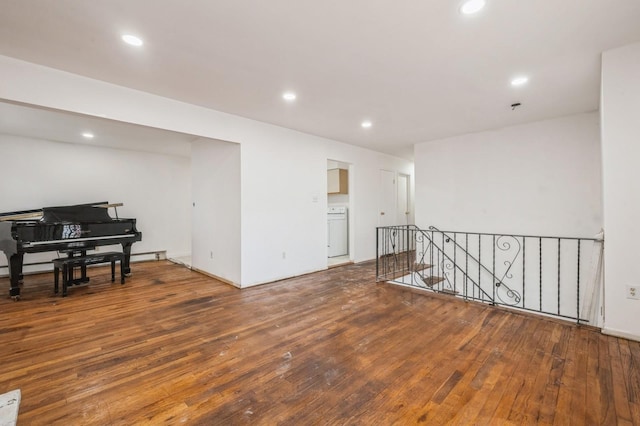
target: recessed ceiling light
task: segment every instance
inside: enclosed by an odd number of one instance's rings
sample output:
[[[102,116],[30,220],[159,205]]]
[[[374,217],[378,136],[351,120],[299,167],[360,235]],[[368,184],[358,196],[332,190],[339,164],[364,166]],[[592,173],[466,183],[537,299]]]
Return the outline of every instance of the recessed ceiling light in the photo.
[[[94,138],[94,134],[90,132],[85,132],[81,134],[83,135],[82,136],[87,139],[92,139]]]
[[[283,99],[284,99],[288,101],[292,101],[296,99],[296,94],[292,92],[286,92],[282,95]]]
[[[130,45],[138,47],[143,45],[143,40],[138,37],[128,34],[124,34],[126,35],[122,35],[122,40],[126,43]]]
[[[462,14],[473,14],[478,12],[486,6],[486,0],[466,0],[459,9]]]
[[[372,127],[372,122],[370,121],[363,121],[361,124],[362,127],[364,128],[368,128]]]
[[[526,84],[528,81],[528,77],[524,76],[519,76],[521,77],[517,77],[511,80],[511,85],[514,86],[520,86]]]

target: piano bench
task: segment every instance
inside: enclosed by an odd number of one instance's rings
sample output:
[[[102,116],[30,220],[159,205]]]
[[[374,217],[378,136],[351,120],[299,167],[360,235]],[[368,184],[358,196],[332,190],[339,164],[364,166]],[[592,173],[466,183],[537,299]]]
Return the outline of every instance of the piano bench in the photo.
[[[101,253],[96,253],[78,257],[60,258],[53,259],[54,269],[54,292],[57,294],[59,290],[59,274],[62,269],[62,296],[66,298],[68,285],[73,275],[74,268],[105,263],[111,263],[111,282],[115,282],[115,263],[120,261],[120,270],[121,284],[125,284],[124,263],[124,253],[118,252],[105,252]]]

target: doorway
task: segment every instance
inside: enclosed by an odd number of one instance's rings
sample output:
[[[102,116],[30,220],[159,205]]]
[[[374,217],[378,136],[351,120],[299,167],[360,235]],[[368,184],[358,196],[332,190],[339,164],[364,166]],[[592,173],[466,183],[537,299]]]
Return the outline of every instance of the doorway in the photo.
[[[351,164],[334,160],[327,160],[327,261],[328,267],[339,266],[347,263],[351,263],[353,218],[351,202],[351,192],[352,188],[351,181]]]
[[[411,224],[410,185],[410,175],[399,173],[395,171],[380,169],[380,188],[378,226],[382,227],[399,226],[405,226]],[[394,250],[398,252],[402,252],[411,249],[414,244],[404,239],[393,242]],[[389,233],[385,235],[393,235]]]
[[[410,184],[410,175],[399,173],[392,171],[380,169],[380,189],[378,226],[388,226],[407,225],[411,223]]]

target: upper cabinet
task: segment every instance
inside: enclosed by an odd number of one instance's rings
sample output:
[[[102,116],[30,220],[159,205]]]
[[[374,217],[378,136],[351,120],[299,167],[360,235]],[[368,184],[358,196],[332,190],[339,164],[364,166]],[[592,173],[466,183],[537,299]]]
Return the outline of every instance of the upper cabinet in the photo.
[[[348,194],[348,169],[337,169],[330,169],[327,171],[328,177],[328,194]]]

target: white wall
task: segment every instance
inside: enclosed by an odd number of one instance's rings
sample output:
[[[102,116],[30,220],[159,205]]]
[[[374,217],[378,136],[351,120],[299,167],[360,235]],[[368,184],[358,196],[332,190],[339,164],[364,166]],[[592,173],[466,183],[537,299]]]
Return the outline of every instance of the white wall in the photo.
[[[229,281],[239,287],[241,280],[241,228],[240,145],[216,140],[200,139],[192,143],[191,175],[192,179],[192,222],[193,226],[192,239],[192,267]]]
[[[326,158],[323,154],[322,144],[314,140],[299,140],[284,129],[279,129],[272,134],[264,134],[260,141],[250,139],[242,144],[242,236],[243,258],[242,272],[243,286],[265,282],[326,268]]]
[[[412,162],[365,149],[216,111],[6,57],[0,55],[0,82],[0,98],[30,104],[87,114],[103,115],[112,119],[242,144],[241,167],[242,208],[241,221],[241,286],[248,286],[326,268],[326,206],[326,167],[328,158],[353,164],[352,214],[356,214],[352,238],[354,242],[353,259],[359,261],[375,258],[375,228],[377,224],[377,184],[380,168],[413,174]]]
[[[0,181],[0,211],[4,212],[62,205],[104,201],[125,203],[118,210],[119,216],[125,218],[132,217],[137,219],[137,229],[142,232],[142,241],[132,245],[132,253],[166,250],[169,256],[180,256],[190,253],[191,226],[190,219],[190,161],[187,157],[83,145],[69,144],[0,134],[0,149],[3,161],[3,177]],[[25,262],[47,261],[55,257],[52,253],[26,255]],[[6,265],[6,259],[3,254],[0,258],[0,264]]]
[[[593,237],[602,227],[601,169],[598,113],[582,114],[418,144],[415,148],[416,188],[416,224],[425,227],[432,225],[444,230],[539,235]]]
[[[638,224],[640,213],[640,87],[637,80],[640,75],[640,43],[604,52],[602,59],[602,95],[601,99],[603,174],[605,226],[605,325],[603,331],[613,334],[640,340],[640,300],[626,299],[626,285],[640,286],[640,248],[640,228]]]

